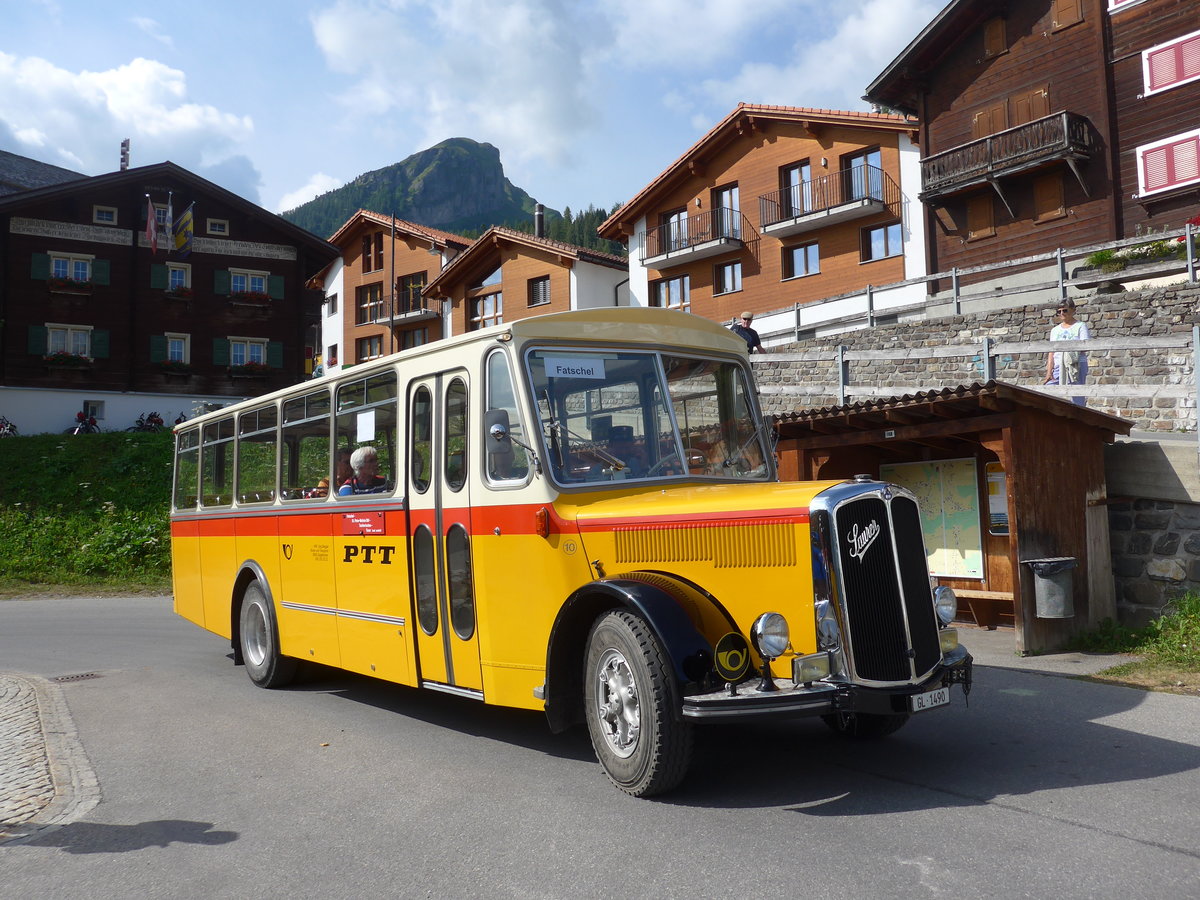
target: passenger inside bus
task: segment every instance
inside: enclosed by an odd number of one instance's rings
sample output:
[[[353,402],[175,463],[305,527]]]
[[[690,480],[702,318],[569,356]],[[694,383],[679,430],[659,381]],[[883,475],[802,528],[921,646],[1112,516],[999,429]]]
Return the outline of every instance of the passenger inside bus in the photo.
[[[350,465],[353,471],[351,477],[344,482],[337,492],[341,496],[360,494],[380,493],[388,489],[387,480],[379,474],[378,452],[373,446],[367,445],[358,448],[351,454]]]

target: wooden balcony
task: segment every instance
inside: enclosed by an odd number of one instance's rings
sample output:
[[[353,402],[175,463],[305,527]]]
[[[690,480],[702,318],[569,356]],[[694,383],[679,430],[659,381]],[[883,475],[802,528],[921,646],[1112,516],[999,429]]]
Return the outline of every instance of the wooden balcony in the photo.
[[[932,201],[986,183],[1058,160],[1065,160],[1074,169],[1077,161],[1089,159],[1095,151],[1089,120],[1085,116],[1063,111],[927,157],[921,161],[922,179],[921,201]]]
[[[422,287],[415,286],[408,289],[398,289],[389,315],[386,308],[388,304],[385,300],[379,316],[373,321],[379,324],[387,324],[396,325],[436,319],[440,314],[437,308],[430,308]]]
[[[746,217],[737,209],[719,208],[665,224],[641,234],[641,263],[648,268],[662,269],[744,248],[746,241],[757,236]]]
[[[866,166],[833,173],[759,197],[762,233],[775,237],[785,237],[810,231],[841,222],[875,215],[889,210],[896,217],[900,216],[901,193],[899,187],[887,173],[877,167]]]

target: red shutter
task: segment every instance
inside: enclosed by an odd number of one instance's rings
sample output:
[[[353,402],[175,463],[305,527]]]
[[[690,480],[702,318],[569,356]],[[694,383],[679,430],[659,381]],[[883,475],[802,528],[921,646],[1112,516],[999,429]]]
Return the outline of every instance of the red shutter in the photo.
[[[1187,80],[1200,77],[1200,33],[1182,40],[1148,52],[1146,56],[1146,91],[1156,91]]]
[[[1148,192],[1200,180],[1200,135],[1192,135],[1180,140],[1145,152],[1142,157],[1142,170],[1144,191]]]

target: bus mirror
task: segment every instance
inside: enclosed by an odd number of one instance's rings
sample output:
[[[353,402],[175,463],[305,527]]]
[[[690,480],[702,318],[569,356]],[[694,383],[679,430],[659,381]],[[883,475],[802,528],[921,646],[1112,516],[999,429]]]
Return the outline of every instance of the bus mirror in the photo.
[[[511,457],[513,453],[511,437],[509,431],[509,420],[507,410],[501,408],[488,410],[485,414],[485,426],[493,442],[488,445],[488,452],[490,456],[501,458]]]

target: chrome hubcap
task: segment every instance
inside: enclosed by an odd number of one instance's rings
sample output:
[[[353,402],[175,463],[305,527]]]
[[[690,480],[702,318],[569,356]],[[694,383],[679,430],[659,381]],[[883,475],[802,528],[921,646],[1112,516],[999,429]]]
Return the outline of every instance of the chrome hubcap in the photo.
[[[631,670],[625,657],[615,649],[607,649],[599,662],[595,687],[596,713],[601,730],[612,752],[622,758],[630,757],[636,748],[640,733],[640,710],[636,684]]]
[[[262,608],[256,604],[251,604],[243,627],[244,655],[253,665],[258,666],[262,665],[267,657],[267,643],[268,639],[266,622]]]

